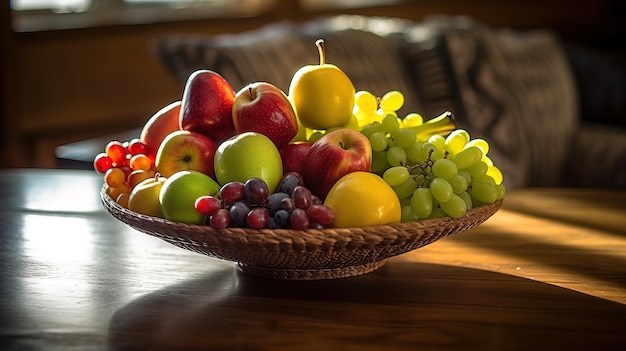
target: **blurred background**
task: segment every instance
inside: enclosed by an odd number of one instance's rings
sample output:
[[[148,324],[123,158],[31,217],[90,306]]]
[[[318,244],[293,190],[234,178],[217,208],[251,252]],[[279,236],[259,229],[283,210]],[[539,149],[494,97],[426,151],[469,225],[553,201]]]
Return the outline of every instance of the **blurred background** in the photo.
[[[418,21],[431,14],[467,15],[496,28],[530,29],[545,28],[553,30],[566,42],[587,47],[609,56],[623,64],[625,56],[625,2],[618,0],[577,1],[561,0],[417,0],[411,1],[389,0],[70,0],[12,0],[1,3],[1,38],[0,55],[2,142],[0,167],[57,167],[53,150],[60,145],[139,127],[155,112],[170,102],[180,99],[183,87],[171,75],[155,55],[153,48],[155,38],[170,33],[199,33],[207,35],[242,32],[280,21],[302,22],[322,16],[336,14],[353,14],[398,17]]]

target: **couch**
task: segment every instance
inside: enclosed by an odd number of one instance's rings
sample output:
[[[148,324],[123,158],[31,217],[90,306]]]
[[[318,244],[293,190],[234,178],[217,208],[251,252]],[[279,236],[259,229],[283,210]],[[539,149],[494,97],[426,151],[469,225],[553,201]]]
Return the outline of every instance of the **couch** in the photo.
[[[195,69],[211,69],[223,75],[236,91],[252,81],[268,81],[287,91],[292,74],[301,66],[318,62],[315,40],[324,37],[327,50],[327,61],[338,65],[350,76],[357,90],[368,90],[379,96],[392,89],[401,90],[407,99],[401,113],[417,112],[428,119],[448,110],[453,113],[458,127],[468,130],[473,138],[484,138],[490,142],[489,156],[503,170],[506,187],[583,187],[626,188],[626,122],[623,117],[626,83],[624,70],[581,48],[567,45],[553,32],[543,29],[520,31],[493,28],[466,17],[435,16],[416,22],[395,18],[367,17],[352,15],[343,15],[317,19],[304,23],[280,22],[250,32],[212,36],[188,33],[172,33],[157,39],[154,52],[181,85]]]

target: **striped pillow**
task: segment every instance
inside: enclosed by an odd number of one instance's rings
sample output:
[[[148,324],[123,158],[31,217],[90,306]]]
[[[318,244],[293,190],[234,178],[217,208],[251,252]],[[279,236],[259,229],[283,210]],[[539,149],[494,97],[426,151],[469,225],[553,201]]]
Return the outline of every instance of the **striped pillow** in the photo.
[[[574,80],[565,56],[557,39],[549,31],[517,32],[501,30],[497,31],[465,18],[436,17],[416,26],[407,33],[402,52],[405,61],[414,79],[426,113],[437,114],[446,109],[452,110],[459,126],[468,130],[472,136],[486,138],[490,143],[490,156],[503,171],[508,187],[537,186],[560,186],[565,157],[578,120],[577,99]]]
[[[357,90],[368,90],[379,96],[390,90],[399,90],[406,94],[406,103],[400,113],[419,112],[421,108],[412,84],[397,53],[397,47],[401,32],[411,23],[395,19],[343,15],[320,19],[299,25],[287,22],[274,24],[256,30],[243,33],[213,36],[182,34],[172,34],[158,39],[155,52],[175,78],[182,84],[192,72],[198,69],[210,69],[222,74],[236,91],[253,81],[268,81],[287,92],[293,75],[300,66],[320,63],[315,41],[320,38],[325,40],[327,52],[327,62],[339,66],[351,79]]]
[[[270,82],[282,89],[287,89],[293,72],[300,67],[301,63],[310,61],[302,41],[293,25],[288,23],[279,23],[266,26],[257,30],[244,33],[215,36],[210,36],[186,34],[173,34],[162,37],[157,42],[156,51],[158,56],[177,80],[183,85],[192,72],[199,69],[210,69],[219,73],[229,82],[235,91],[254,81],[265,81]]]

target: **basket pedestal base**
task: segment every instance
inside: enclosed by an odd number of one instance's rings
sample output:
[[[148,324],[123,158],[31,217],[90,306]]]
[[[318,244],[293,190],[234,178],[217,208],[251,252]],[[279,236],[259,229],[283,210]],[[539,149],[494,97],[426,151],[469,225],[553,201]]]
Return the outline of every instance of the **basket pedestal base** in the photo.
[[[312,269],[282,269],[278,268],[262,267],[244,263],[238,262],[237,267],[240,271],[255,276],[280,280],[319,280],[343,278],[357,276],[369,273],[377,270],[385,265],[386,260],[378,261],[359,265],[334,268]]]

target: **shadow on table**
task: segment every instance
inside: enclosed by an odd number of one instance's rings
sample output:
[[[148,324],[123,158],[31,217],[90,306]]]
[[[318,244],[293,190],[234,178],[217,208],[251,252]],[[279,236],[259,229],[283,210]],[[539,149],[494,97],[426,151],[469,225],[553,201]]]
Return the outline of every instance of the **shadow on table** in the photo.
[[[323,281],[277,281],[254,277],[236,271],[234,267],[211,272],[199,278],[161,289],[137,299],[117,311],[110,321],[109,342],[110,350],[293,350],[308,349],[321,350],[344,349],[366,350],[397,349],[474,349],[487,350],[518,349],[595,349],[609,350],[621,348],[626,342],[626,306],[532,280],[486,271],[451,266],[404,262],[395,262],[377,271],[361,277]]]

